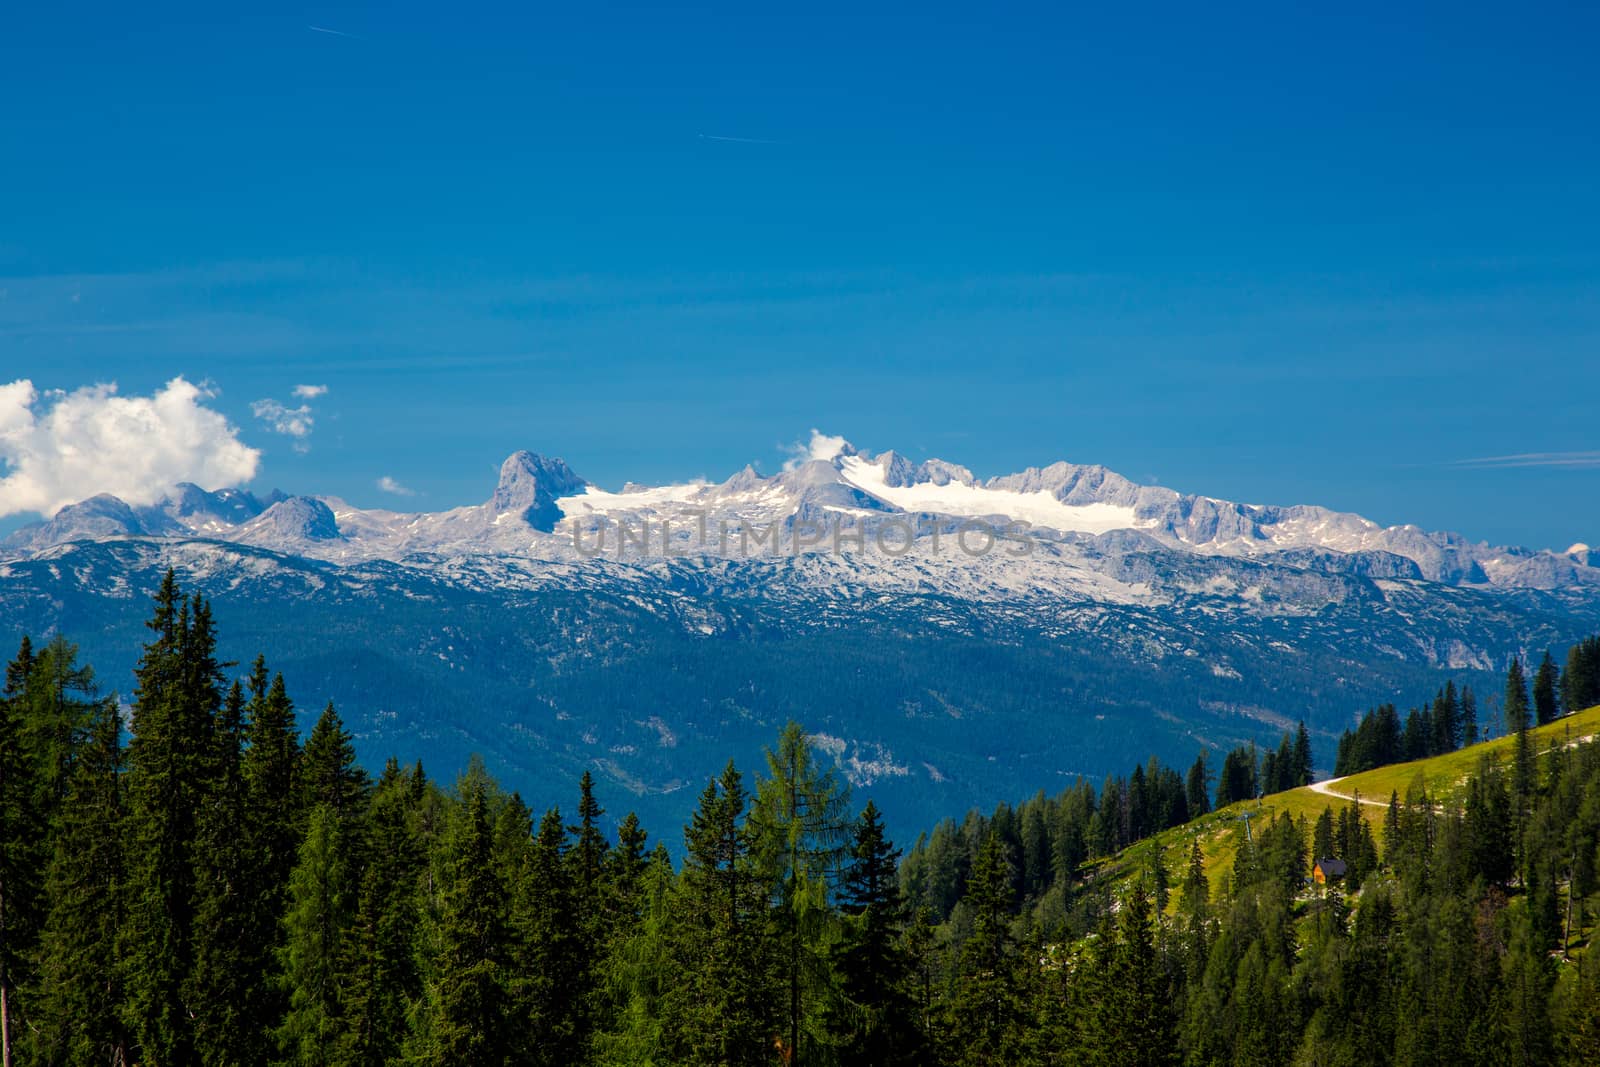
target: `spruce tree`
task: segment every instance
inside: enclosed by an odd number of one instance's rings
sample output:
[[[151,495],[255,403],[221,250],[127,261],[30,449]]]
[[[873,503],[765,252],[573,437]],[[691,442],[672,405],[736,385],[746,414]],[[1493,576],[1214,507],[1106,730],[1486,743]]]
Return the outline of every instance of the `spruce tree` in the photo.
[[[261,962],[249,949],[250,934],[257,919],[256,871],[246,831],[249,815],[242,768],[244,698],[241,686],[234,682],[211,730],[211,750],[206,754],[208,787],[196,820],[194,966],[184,995],[194,1022],[196,1053],[202,1064],[259,1063],[269,1050],[251,1008],[265,992]]]
[[[125,973],[121,958],[126,886],[124,753],[121,740],[121,717],[115,699],[98,702],[90,719],[86,737],[75,758],[58,821],[47,877],[49,909],[40,943],[37,1060],[42,1064],[132,1063],[129,1031],[121,1016]]]
[[[1527,729],[1529,724],[1529,702],[1526,682],[1520,658],[1514,656],[1508,668],[1504,704],[1504,719],[1505,729],[1508,734],[1513,734]]]
[[[1012,888],[1009,870],[998,835],[990,833],[984,840],[968,882],[965,902],[971,913],[972,931],[961,952],[959,968],[960,983],[951,1005],[950,1031],[962,1035],[956,1062],[963,1067],[998,1067],[1014,1062],[1022,1009],[1018,988],[1016,946],[1011,931]]]
[[[1461,693],[1459,711],[1463,743],[1468,745],[1475,744],[1480,740],[1476,696],[1470,686],[1464,686]]]
[[[296,783],[301,792],[300,809],[308,813],[318,804],[327,804],[338,818],[352,824],[359,819],[370,783],[367,773],[358,765],[352,740],[331,702],[324,709],[306,740],[298,763],[299,771]]]
[[[1097,1027],[1101,1035],[1101,1062],[1141,1067],[1178,1063],[1178,1046],[1167,983],[1158,958],[1151,930],[1151,903],[1142,883],[1136,881],[1118,916],[1111,972],[1099,1004]]]
[[[419,881],[424,863],[420,838],[410,825],[413,806],[412,780],[391,757],[377,785],[368,808],[366,862],[360,877],[355,915],[352,922],[344,1002],[345,1023],[340,1052],[343,1062],[353,1065],[389,1062],[397,1059],[406,1030],[408,1014],[421,989],[415,958],[414,932]]]
[[[1559,671],[1547,649],[1540,664],[1535,673],[1532,689],[1532,698],[1536,724],[1542,725],[1552,722],[1560,714],[1559,699]]]
[[[493,841],[485,782],[479,777],[468,777],[458,813],[454,816],[438,867],[441,897],[434,938],[438,949],[424,991],[423,1014],[408,1058],[431,1067],[453,1067],[462,1064],[493,1066],[511,1063],[513,1030],[509,1020],[504,956],[508,945],[505,890],[493,860]]]
[[[1207,753],[1202,749],[1187,773],[1185,791],[1187,807],[1191,818],[1197,818],[1210,811],[1210,776]]]
[[[607,937],[626,936],[641,913],[644,878],[652,860],[646,849],[648,834],[642,827],[636,814],[630,812],[619,825],[616,847],[606,853],[602,870],[603,896],[607,918]]]
[[[833,771],[820,768],[809,738],[797,723],[789,722],[780,734],[777,746],[766,753],[769,776],[760,781],[751,817],[755,847],[769,884],[781,948],[787,1010],[786,1045],[792,1066],[797,1067],[808,1059],[809,1025],[815,1006],[828,977],[822,941],[828,926],[828,894],[831,879],[836,878],[849,841],[848,788]]]
[[[886,838],[879,809],[869,801],[856,825],[840,891],[840,908],[846,917],[842,937],[831,953],[831,963],[838,976],[838,993],[828,1012],[830,1038],[842,1067],[923,1063],[926,1055],[918,1028],[916,1004],[909,989],[911,963],[902,939],[907,913],[898,882],[897,864],[900,854]]]
[[[341,821],[333,805],[323,802],[314,807],[288,887],[288,909],[284,919],[285,938],[281,956],[282,981],[287,992],[288,1012],[275,1034],[280,1062],[295,1067],[325,1067],[342,1062],[341,1045],[347,1031],[344,994],[354,906],[351,879]]]
[[[303,793],[299,786],[300,749],[294,710],[281,674],[269,678],[265,660],[258,656],[248,678],[246,749],[242,761],[247,819],[240,831],[248,843],[251,867],[244,884],[252,897],[248,927],[239,950],[261,982],[261,994],[249,1005],[250,1023],[259,1033],[271,1033],[280,1024],[286,1005],[281,983],[274,981],[281,957],[283,931],[280,920],[286,910],[286,893],[290,874],[298,858]]]
[[[745,818],[747,796],[740,774],[730,762],[720,777],[709,782],[685,832],[685,856],[674,910],[672,956],[682,981],[667,991],[661,1012],[671,1031],[664,1038],[675,1051],[674,1059],[742,1067],[768,1063],[772,1034],[779,1032],[787,1002],[774,981],[774,962],[766,936],[767,884],[752,855],[751,833]]]
[[[24,635],[16,658],[7,666],[4,691],[0,693],[0,941],[0,1063],[12,1067],[14,1044],[21,1036],[18,986],[26,971],[27,954],[37,930],[39,891],[39,845],[44,836],[44,818],[34,805],[38,794],[37,768],[26,741],[29,680],[35,664],[31,641]]]
[[[127,1019],[137,1035],[140,1061],[153,1067],[175,1067],[195,1060],[194,1023],[183,994],[194,963],[196,830],[210,766],[210,732],[220,699],[221,678],[209,608],[200,597],[191,602],[180,597],[173,572],[168,571],[156,596],[155,611],[146,625],[154,633],[135,672],[137,685],[129,759],[129,905],[127,929]]]
[[[525,1063],[550,1067],[578,1061],[587,1036],[592,1003],[590,982],[593,960],[584,929],[589,919],[583,912],[598,911],[592,898],[577,896],[571,844],[559,809],[551,809],[541,818],[536,835],[519,852],[511,893],[512,965],[516,977],[512,984],[516,1013],[528,1022],[527,1047],[519,1058]],[[516,815],[526,837],[527,815]]]
[[[1292,755],[1292,777],[1288,784],[1288,788],[1296,788],[1310,785],[1314,778],[1313,759],[1308,730],[1304,722],[1300,720],[1295,733]]]

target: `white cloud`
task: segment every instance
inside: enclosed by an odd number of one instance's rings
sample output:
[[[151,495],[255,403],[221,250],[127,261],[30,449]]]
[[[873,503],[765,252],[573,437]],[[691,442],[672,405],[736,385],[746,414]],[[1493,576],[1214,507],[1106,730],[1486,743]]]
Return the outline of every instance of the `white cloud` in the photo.
[[[406,497],[417,496],[417,491],[403,485],[391,476],[386,475],[379,478],[376,484],[379,489],[387,493]]]
[[[784,470],[792,470],[805,463],[818,460],[831,461],[849,447],[849,442],[842,436],[825,435],[815,428],[810,431],[810,440],[804,443],[796,442],[783,449],[791,455],[784,465]]]
[[[327,385],[298,384],[293,388],[293,395],[297,398],[307,400],[315,399],[327,394],[329,390]]]
[[[262,399],[251,403],[251,412],[274,432],[294,438],[293,449],[302,453],[309,451],[309,439],[314,427],[314,418],[311,407],[305,404],[295,408],[290,408],[273,399]]]
[[[51,516],[62,507],[100,493],[110,493],[131,504],[154,504],[177,482],[190,481],[210,489],[236,485],[254,477],[261,453],[238,440],[236,427],[203,403],[215,394],[178,376],[150,396],[118,396],[115,383],[94,384],[71,392],[53,391],[40,394],[27,378],[0,386],[0,458],[7,472],[0,480],[0,516],[29,512]]]

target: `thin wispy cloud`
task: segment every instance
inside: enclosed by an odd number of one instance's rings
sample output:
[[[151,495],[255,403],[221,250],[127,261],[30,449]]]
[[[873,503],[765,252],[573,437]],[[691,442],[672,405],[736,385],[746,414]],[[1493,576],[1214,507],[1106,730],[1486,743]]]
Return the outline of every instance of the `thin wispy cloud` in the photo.
[[[785,143],[781,141],[756,138],[707,134],[701,132],[699,139],[711,141],[746,144],[767,145],[779,145]]]
[[[335,29],[308,24],[306,28],[311,31],[323,34],[335,36],[355,40],[365,40],[359,36]]]
[[[377,487],[382,491],[390,494],[405,497],[413,497],[418,495],[417,491],[404,485],[391,476],[386,475],[379,478],[376,483]]]
[[[1455,461],[1454,466],[1482,469],[1533,468],[1538,467],[1583,469],[1600,468],[1600,449],[1587,451],[1536,452],[1474,458]]]
[[[291,408],[274,399],[252,401],[251,410],[255,417],[273,432],[293,438],[292,446],[296,452],[305,453],[310,450],[309,440],[314,428],[314,416],[309,404]]]

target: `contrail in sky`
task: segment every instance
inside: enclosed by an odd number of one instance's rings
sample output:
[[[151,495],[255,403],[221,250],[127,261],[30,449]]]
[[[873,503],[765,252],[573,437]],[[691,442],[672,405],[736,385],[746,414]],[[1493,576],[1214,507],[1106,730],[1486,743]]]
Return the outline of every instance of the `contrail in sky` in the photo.
[[[306,29],[319,33],[337,36],[350,39],[359,40],[364,40],[356,35],[334,29],[311,25],[307,25]]]
[[[700,139],[723,142],[751,144],[777,145],[785,142],[773,140],[728,136],[712,135],[702,133],[698,135]]]

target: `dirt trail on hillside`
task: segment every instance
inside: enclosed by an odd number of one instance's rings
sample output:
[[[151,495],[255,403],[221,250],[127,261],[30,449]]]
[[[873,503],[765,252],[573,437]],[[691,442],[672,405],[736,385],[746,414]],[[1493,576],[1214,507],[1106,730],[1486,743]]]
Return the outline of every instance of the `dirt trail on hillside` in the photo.
[[[1337,792],[1331,787],[1345,780],[1341,777],[1312,783],[1309,787],[1312,791],[1332,798],[1343,800],[1347,802],[1355,798],[1347,794]],[[1360,804],[1383,808],[1388,808],[1388,802],[1360,798]]]

